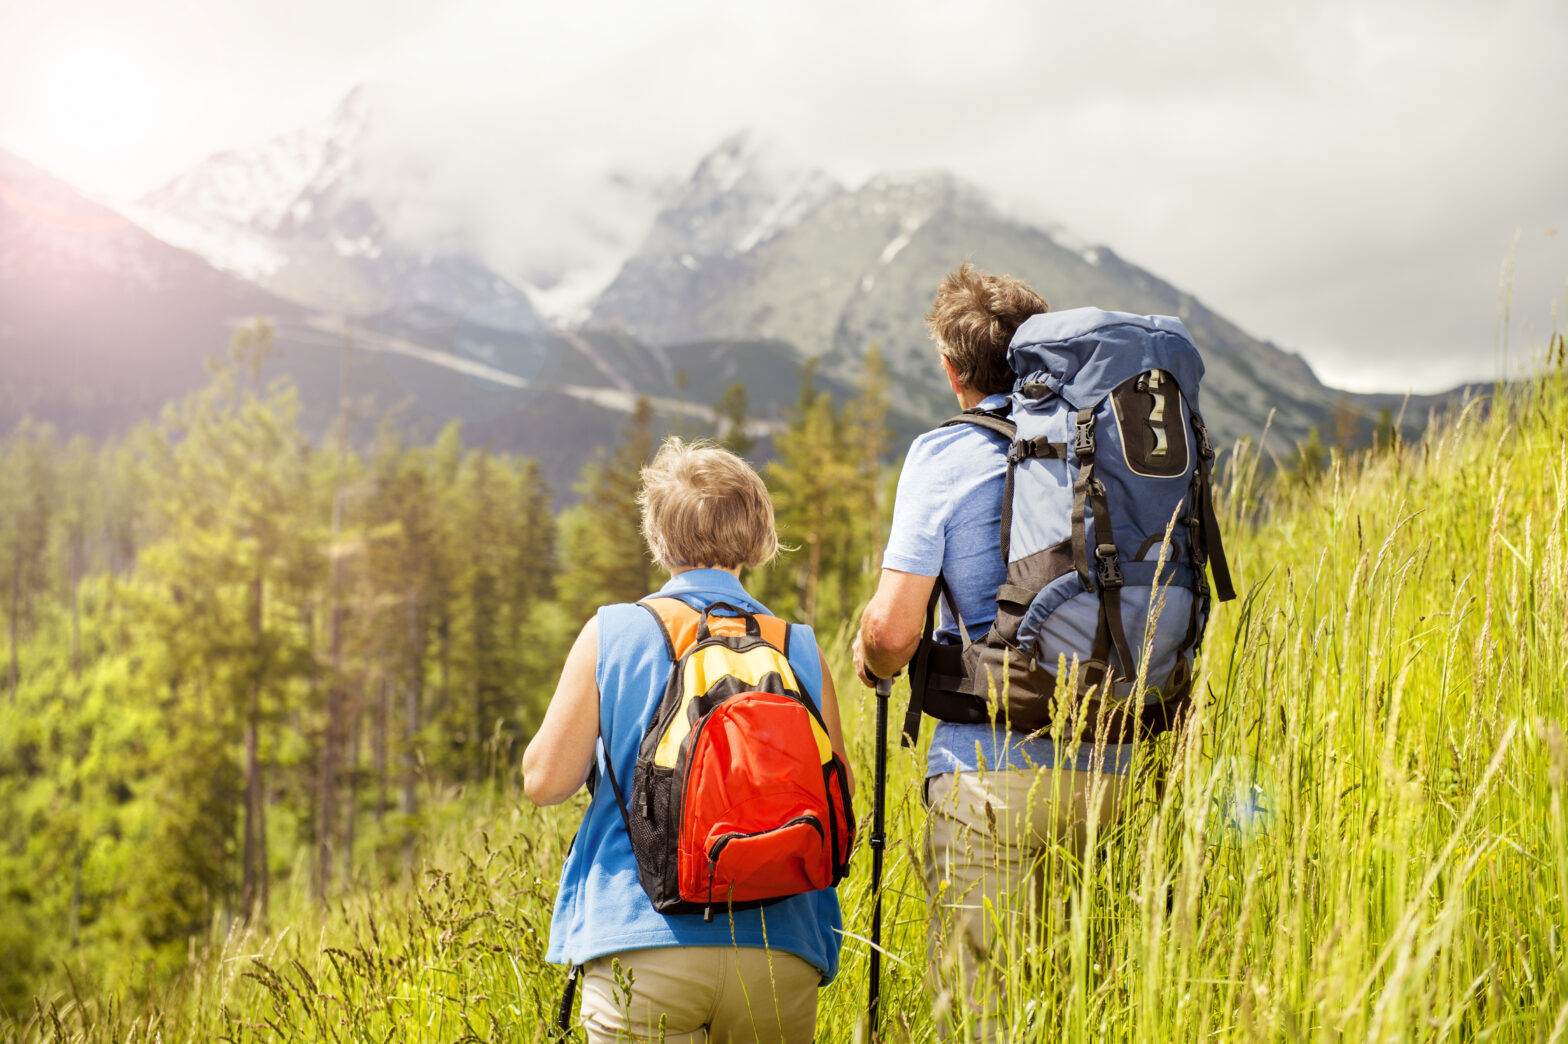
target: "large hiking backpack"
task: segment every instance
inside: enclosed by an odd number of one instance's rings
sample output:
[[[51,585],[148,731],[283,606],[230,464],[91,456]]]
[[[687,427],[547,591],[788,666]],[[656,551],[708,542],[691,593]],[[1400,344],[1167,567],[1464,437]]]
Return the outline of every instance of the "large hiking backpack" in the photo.
[[[824,720],[788,662],[790,625],[774,617],[751,614],[722,602],[700,611],[673,597],[639,602],[658,622],[673,664],[666,689],[640,744],[628,804],[612,769],[608,774],[631,839],[641,884],[660,913],[701,913],[711,921],[714,907],[742,909],[838,884],[847,870],[855,827],[845,765],[832,749]]]
[[[1139,728],[1153,734],[1170,728],[1189,702],[1192,659],[1206,627],[1212,597],[1206,573],[1212,567],[1217,597],[1226,601],[1235,595],[1213,508],[1210,472],[1214,454],[1198,408],[1198,388],[1205,366],[1180,319],[1083,309],[1032,316],[1019,327],[1007,351],[1016,382],[1006,408],[994,413],[970,409],[947,424],[978,424],[1010,442],[999,535],[1007,576],[998,591],[996,621],[984,638],[971,642],[961,624],[959,646],[933,642],[934,608],[947,587],[939,575],[911,673],[912,699],[905,725],[906,746],[917,735],[921,710],[943,720],[976,723],[1000,718],[1016,729],[1033,732],[1051,726],[1059,657],[1079,661],[1081,687],[1094,686],[1094,699],[1085,710],[1084,736],[1126,741]],[[1141,670],[1145,686],[1138,701],[1134,689]]]

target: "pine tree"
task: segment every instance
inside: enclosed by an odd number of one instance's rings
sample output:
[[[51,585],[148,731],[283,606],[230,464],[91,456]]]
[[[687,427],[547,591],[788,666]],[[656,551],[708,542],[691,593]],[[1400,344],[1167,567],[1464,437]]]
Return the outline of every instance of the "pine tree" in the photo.
[[[7,503],[0,513],[0,593],[8,623],[9,665],[8,685],[11,702],[15,702],[20,681],[20,644],[33,621],[36,604],[51,582],[47,554],[58,497],[57,456],[52,428],[24,421],[8,440],[0,477]]]
[[[781,540],[792,548],[770,574],[768,590],[776,611],[784,611],[811,625],[816,619],[822,577],[837,574],[837,561],[850,539],[852,498],[858,476],[846,453],[841,419],[828,393],[814,387],[815,360],[803,369],[801,394],[787,429],[775,439],[776,457],[768,466],[768,486],[773,496]]]
[[[755,448],[756,440],[747,433],[749,399],[746,386],[738,382],[728,386],[714,407],[716,426],[715,434],[720,444],[743,458]]]
[[[637,500],[641,470],[652,455],[654,441],[652,408],[646,397],[639,400],[609,460],[587,466],[578,487],[583,500],[563,517],[563,566],[558,585],[559,600],[569,616],[584,620],[600,605],[634,601],[646,595],[653,588],[654,572],[642,540]]]

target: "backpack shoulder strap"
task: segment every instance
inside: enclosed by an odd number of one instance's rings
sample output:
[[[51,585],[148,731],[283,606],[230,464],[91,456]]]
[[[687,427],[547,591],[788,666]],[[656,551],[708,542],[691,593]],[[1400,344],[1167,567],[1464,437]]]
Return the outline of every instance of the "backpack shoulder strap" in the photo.
[[[914,746],[918,741],[924,706],[925,691],[928,684],[931,649],[933,640],[936,608],[945,584],[943,577],[940,572],[936,578],[925,610],[923,630],[910,668],[910,696],[900,737],[901,746],[907,748]]]
[[[940,427],[946,427],[969,424],[984,428],[1002,436],[1010,443],[1016,438],[1016,424],[1010,419],[1010,408],[1006,407],[993,410],[984,410],[978,407],[972,407],[944,422]]]
[[[676,661],[695,640],[697,626],[701,614],[681,599],[673,597],[656,597],[645,598],[637,603],[653,616],[658,625],[666,647],[672,661]]]

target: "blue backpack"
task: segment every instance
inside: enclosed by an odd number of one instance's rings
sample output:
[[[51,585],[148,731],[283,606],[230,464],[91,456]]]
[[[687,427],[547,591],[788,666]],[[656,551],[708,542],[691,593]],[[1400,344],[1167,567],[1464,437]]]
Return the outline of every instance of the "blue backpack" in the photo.
[[[942,720],[977,723],[996,719],[1029,733],[1052,726],[1059,658],[1079,663],[1079,692],[1089,691],[1082,736],[1125,742],[1137,729],[1154,734],[1171,728],[1189,702],[1193,656],[1203,637],[1211,604],[1208,569],[1221,601],[1235,597],[1211,498],[1212,447],[1197,405],[1203,361],[1179,318],[1079,309],[1033,316],[1019,327],[1007,351],[1016,380],[1006,408],[992,412],[970,409],[946,423],[980,425],[1009,442],[999,544],[1008,572],[998,591],[996,621],[985,637],[971,642],[963,625],[958,646],[933,642],[935,606],[947,589],[940,575],[927,610],[925,634],[911,666],[912,698],[904,729],[905,746],[917,735],[922,711]]]

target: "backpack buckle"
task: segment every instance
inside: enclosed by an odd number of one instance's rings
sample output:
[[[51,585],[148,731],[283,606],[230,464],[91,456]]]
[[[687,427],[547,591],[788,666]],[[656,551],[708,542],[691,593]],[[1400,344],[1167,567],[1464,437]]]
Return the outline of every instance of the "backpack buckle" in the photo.
[[[1104,588],[1121,588],[1125,582],[1119,564],[1119,555],[1115,544],[1100,544],[1096,546],[1097,570],[1100,586]]]
[[[1093,419],[1086,421],[1081,421],[1076,424],[1073,451],[1080,459],[1093,456],[1096,451],[1096,444]]]
[[[1205,426],[1199,424],[1194,426],[1195,433],[1197,437],[1199,456],[1206,461],[1212,461],[1216,457]]]

